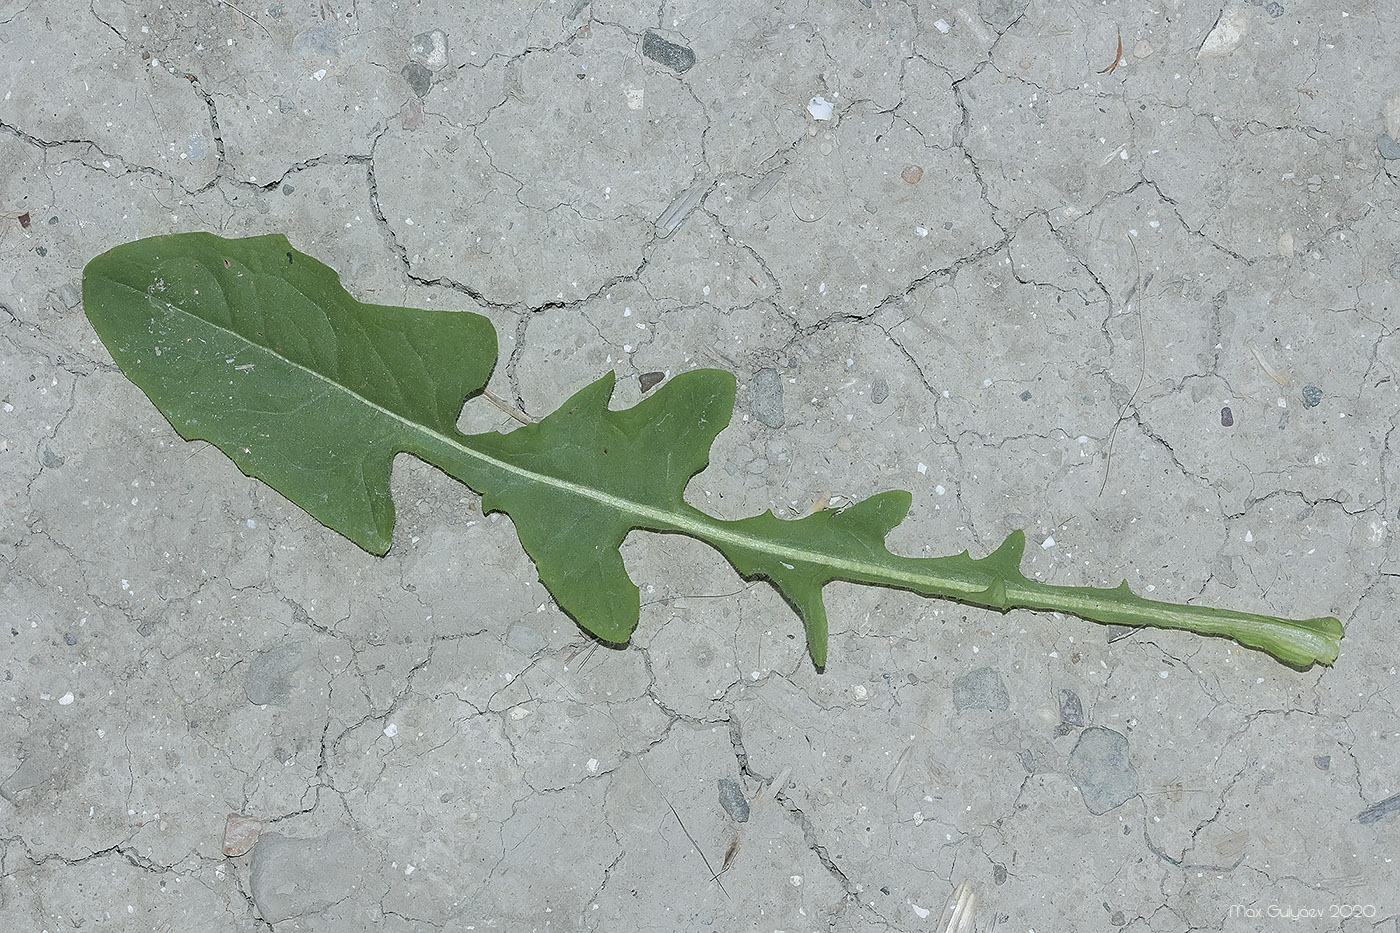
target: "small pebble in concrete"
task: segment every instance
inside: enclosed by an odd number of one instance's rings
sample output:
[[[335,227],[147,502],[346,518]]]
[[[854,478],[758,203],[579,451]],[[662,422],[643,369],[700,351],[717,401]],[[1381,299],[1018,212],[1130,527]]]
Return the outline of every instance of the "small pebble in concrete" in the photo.
[[[639,376],[639,382],[640,388],[643,393],[649,392],[664,380],[665,376],[664,372],[658,371],[653,371],[644,373]]]
[[[317,914],[350,897],[362,883],[365,872],[365,858],[349,830],[337,830],[320,837],[297,839],[273,832],[262,835],[253,850],[249,885],[251,897],[263,921],[272,924],[293,918]]]
[[[1234,418],[1232,410],[1228,405],[1221,408],[1220,418],[1220,422],[1223,427],[1230,427],[1234,425]]]
[[[909,164],[901,172],[901,178],[907,183],[912,185],[918,183],[924,175],[923,168],[917,165]]]
[[[743,823],[749,819],[750,807],[742,788],[738,782],[730,778],[722,778],[717,781],[719,802],[728,815],[737,823]]]
[[[1330,765],[1331,759],[1329,755],[1323,755],[1319,756],[1315,756],[1313,760],[1316,767],[1322,771],[1326,771],[1330,770]]]
[[[64,634],[64,640],[66,645],[71,646],[76,645],[77,641],[76,637],[70,632]]]
[[[251,850],[263,830],[264,822],[257,818],[235,813],[229,813],[226,818],[226,823],[222,845],[223,854],[229,857],[239,857]]]
[[[1060,723],[1056,730],[1056,735],[1064,735],[1076,728],[1081,727],[1085,725],[1082,702],[1075,691],[1063,687],[1059,692],[1059,703]]]
[[[249,664],[244,680],[244,691],[249,701],[256,705],[285,705],[290,698],[291,688],[290,674],[297,668],[301,655],[301,646],[297,642],[273,648],[260,654]]]
[[[751,415],[761,423],[770,428],[779,428],[784,424],[783,403],[783,388],[781,376],[775,369],[765,368],[756,372],[751,380],[749,396],[749,410]]]
[[[66,307],[70,309],[76,308],[79,304],[81,300],[81,295],[78,289],[70,282],[60,287],[59,292],[59,297]]]
[[[1204,40],[1196,56],[1198,60],[1222,59],[1233,52],[1242,42],[1248,27],[1248,18],[1241,9],[1231,9],[1221,14],[1214,27]]]
[[[524,657],[532,657],[547,646],[547,642],[544,636],[529,625],[524,623],[515,623],[507,630],[506,645]]]
[[[54,452],[51,446],[46,443],[41,453],[40,459],[43,466],[48,469],[56,469],[62,467],[66,462],[65,458]]]
[[[432,84],[432,72],[425,66],[416,62],[411,62],[402,68],[402,73],[415,95],[419,98],[425,98],[431,90]]]
[[[650,29],[643,36],[641,49],[644,56],[678,74],[688,71],[695,63],[696,57],[693,50],[665,39],[656,30]]]
[[[1019,396],[1022,401],[1029,401],[1032,397],[1032,393],[1028,390],[1023,390]]]
[[[889,389],[887,381],[883,376],[877,376],[872,380],[871,393],[871,398],[874,404],[881,404],[889,397]]]
[[[1302,391],[1303,399],[1303,403],[1306,408],[1312,408],[1317,406],[1321,401],[1323,397],[1323,392],[1321,388],[1313,385],[1305,385]]]
[[[0,783],[0,797],[13,803],[21,792],[38,786],[48,780],[57,770],[59,763],[58,757],[46,747],[40,747],[24,751],[24,756],[15,770]]]
[[[1400,159],[1400,144],[1388,134],[1383,134],[1377,138],[1377,146],[1379,153],[1383,159],[1390,160],[1395,160]]]
[[[1092,726],[1084,730],[1069,757],[1068,766],[1070,776],[1079,788],[1086,807],[1092,814],[1099,815],[1118,807],[1137,793],[1138,783],[1137,773],[1128,758],[1128,741],[1121,733],[1102,727]]]
[[[424,66],[434,72],[442,70],[448,63],[448,43],[446,33],[439,28],[419,34],[413,38],[410,45],[410,60]]]
[[[953,681],[953,701],[956,710],[961,711],[968,709],[1004,710],[1009,709],[1009,696],[1001,676],[995,668],[986,667],[967,672]]]

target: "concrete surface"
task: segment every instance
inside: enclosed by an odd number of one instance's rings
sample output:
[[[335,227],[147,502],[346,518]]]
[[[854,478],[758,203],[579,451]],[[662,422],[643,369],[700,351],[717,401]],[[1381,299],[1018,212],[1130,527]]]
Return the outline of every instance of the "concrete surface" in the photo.
[[[629,4],[469,2],[0,0],[0,612],[5,616],[0,761],[0,930],[189,930],[944,930],[957,884],[976,894],[975,930],[1400,930],[1400,689],[1396,649],[1400,275],[1400,14],[1390,2],[889,2]],[[891,542],[906,553],[985,552],[1017,526],[1033,538],[1027,571],[1064,584],[1132,582],[1159,597],[1343,619],[1349,629],[1337,667],[1297,672],[1222,640],[1146,631],[1123,638],[1076,618],[983,612],[894,592],[832,585],[830,669],[811,669],[791,610],[694,541],[633,535],[624,551],[646,606],[629,649],[595,649],[549,601],[503,518],[482,518],[475,497],[419,462],[396,465],[397,537],[388,558],[364,555],[201,444],[185,444],[112,365],[79,306],[80,269],[100,250],[147,234],[285,232],[366,300],[483,311],[503,337],[493,389],[536,417],[611,366],[623,404],[638,400],[642,373],[721,365],[740,375],[740,409],[691,495],[727,517],[907,487],[916,505]],[[466,423],[505,426],[499,411],[472,402]]]

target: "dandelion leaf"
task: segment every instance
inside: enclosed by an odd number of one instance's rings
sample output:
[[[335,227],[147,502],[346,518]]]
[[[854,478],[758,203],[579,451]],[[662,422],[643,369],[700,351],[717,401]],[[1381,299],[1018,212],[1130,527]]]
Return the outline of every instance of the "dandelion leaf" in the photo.
[[[813,662],[825,666],[828,628],[821,590],[833,579],[891,587],[1002,611],[1017,607],[1066,612],[1094,621],[1181,629],[1232,638],[1298,667],[1335,660],[1343,628],[1332,616],[1300,620],[1142,599],[1127,588],[1058,587],[1031,581],[1020,572],[1025,536],[1017,530],[992,555],[913,558],[892,554],[884,541],[912,506],[909,492],[890,490],[843,509],[826,509],[796,520],[781,520],[769,512],[739,520],[719,520],[684,501],[686,485],[707,466],[711,444],[732,417],[736,381],[727,371],[697,370],[676,376],[632,409],[611,410],[612,372],[580,390],[542,421],[505,433],[464,434],[455,427],[464,401],[483,390],[497,360],[496,334],[487,318],[467,312],[430,311],[361,303],[346,293],[335,272],[275,235],[233,240],[206,234],[177,234],[128,242],[93,259],[84,271],[83,296],[87,317],[117,364],[185,438],[212,442],[250,476],[260,479],[323,523],[372,553],[385,554],[392,541],[394,511],[389,480],[393,456],[406,452],[434,465],[482,495],[483,510],[507,513],[549,593],[585,629],[608,642],[626,642],[639,620],[639,596],[618,551],[631,529],[690,535],[718,549],[744,577],[770,580],[801,617]]]

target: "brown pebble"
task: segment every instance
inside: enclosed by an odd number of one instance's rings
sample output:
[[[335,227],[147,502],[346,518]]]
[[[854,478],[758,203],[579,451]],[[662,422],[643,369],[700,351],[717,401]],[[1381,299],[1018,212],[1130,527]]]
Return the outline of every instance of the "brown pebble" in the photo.
[[[1221,408],[1220,420],[1223,427],[1231,427],[1234,423],[1234,419],[1232,411],[1229,405]]]
[[[642,393],[648,392],[658,384],[665,379],[665,373],[658,371],[645,372],[639,376],[639,382]]]
[[[250,850],[257,840],[265,824],[261,819],[230,812],[227,817],[222,846],[223,853],[229,857],[242,856]]]
[[[916,184],[921,180],[923,174],[923,170],[920,166],[911,164],[906,166],[901,173],[902,179],[911,185]]]

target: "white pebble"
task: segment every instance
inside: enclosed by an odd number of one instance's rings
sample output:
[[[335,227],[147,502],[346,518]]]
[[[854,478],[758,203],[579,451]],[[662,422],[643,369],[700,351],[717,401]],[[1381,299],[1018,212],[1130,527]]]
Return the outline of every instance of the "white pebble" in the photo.
[[[834,103],[827,101],[824,97],[818,96],[814,96],[808,101],[807,110],[814,120],[823,121],[827,121],[831,120],[834,112]]]

